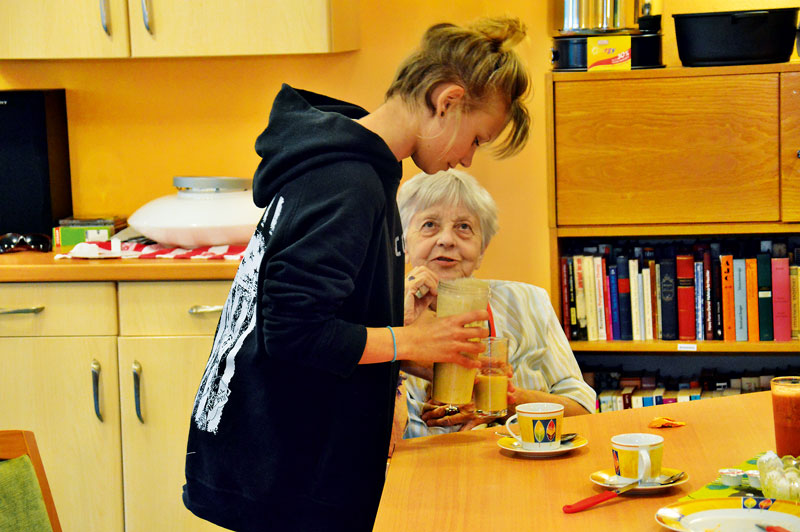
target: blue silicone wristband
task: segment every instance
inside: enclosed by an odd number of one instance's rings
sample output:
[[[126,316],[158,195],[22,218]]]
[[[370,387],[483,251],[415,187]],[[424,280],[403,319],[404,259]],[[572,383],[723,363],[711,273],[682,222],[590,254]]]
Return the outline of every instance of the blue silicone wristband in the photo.
[[[392,337],[393,341],[394,355],[391,361],[391,362],[395,362],[397,359],[397,348],[396,337],[392,327],[390,326],[386,326],[386,328],[390,330]]]

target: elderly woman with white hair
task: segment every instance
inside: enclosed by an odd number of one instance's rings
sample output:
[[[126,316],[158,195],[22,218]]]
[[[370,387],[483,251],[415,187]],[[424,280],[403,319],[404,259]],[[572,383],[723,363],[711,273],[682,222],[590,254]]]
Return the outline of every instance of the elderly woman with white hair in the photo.
[[[410,323],[422,313],[435,311],[438,280],[472,276],[479,267],[490,240],[498,230],[497,207],[490,194],[471,175],[455,170],[447,170],[433,175],[418,174],[400,187],[397,200],[403,227],[406,259],[411,268],[405,279],[405,320]],[[585,381],[545,290],[529,284],[510,281],[490,280],[489,327],[492,335],[509,339],[509,364],[514,369],[508,394],[510,415],[515,405],[530,402],[554,402],[565,405],[565,415],[578,415],[595,411],[596,393]],[[403,370],[410,376],[406,379],[408,423],[403,437],[409,438],[471,429],[492,419],[478,416],[469,405],[457,410],[430,402],[432,368],[407,363]]]

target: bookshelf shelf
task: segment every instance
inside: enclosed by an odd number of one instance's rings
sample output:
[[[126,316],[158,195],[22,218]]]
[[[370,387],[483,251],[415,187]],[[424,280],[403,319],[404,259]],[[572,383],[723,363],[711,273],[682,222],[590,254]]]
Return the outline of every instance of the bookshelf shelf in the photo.
[[[654,340],[641,341],[572,341],[570,344],[574,352],[635,353],[649,352],[658,353],[673,353],[679,355],[690,355],[696,353],[763,353],[767,354],[780,353],[800,353],[800,341],[780,342],[735,342],[713,341],[689,342]]]
[[[788,223],[774,222],[772,223],[734,223],[678,224],[624,225],[568,226],[558,227],[556,231],[557,237],[652,237],[656,236],[667,238],[671,237],[717,235],[723,234],[728,235],[779,234],[800,233],[800,223]]]

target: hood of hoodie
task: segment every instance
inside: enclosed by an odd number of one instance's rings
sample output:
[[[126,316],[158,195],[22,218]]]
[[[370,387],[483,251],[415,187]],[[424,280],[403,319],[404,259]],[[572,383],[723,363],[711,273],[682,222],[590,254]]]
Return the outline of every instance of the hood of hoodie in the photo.
[[[399,179],[401,174],[400,165],[386,143],[377,135],[354,121],[368,114],[362,107],[311,92],[295,89],[284,83],[274,102],[267,127],[257,139],[255,149],[262,159],[255,173],[253,185],[253,197],[257,206],[264,208],[280,188],[297,177],[316,167],[345,160],[362,161],[371,164],[382,179]]]

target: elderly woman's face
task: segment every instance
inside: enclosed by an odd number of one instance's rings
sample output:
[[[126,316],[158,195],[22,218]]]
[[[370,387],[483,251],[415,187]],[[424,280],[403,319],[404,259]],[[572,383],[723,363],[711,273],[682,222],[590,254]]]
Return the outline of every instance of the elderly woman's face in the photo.
[[[482,235],[478,217],[462,205],[452,205],[440,203],[413,215],[406,234],[406,256],[412,267],[427,266],[442,279],[451,279],[469,276],[479,267],[482,259]]]

